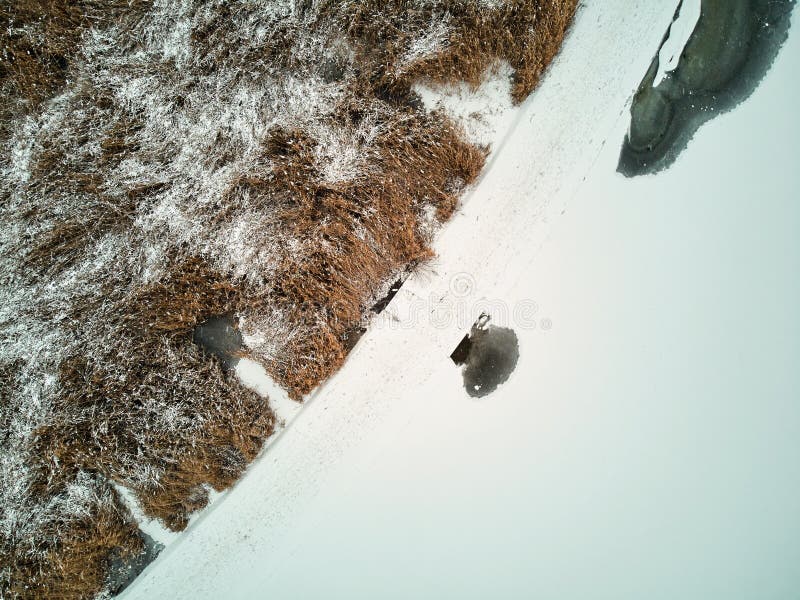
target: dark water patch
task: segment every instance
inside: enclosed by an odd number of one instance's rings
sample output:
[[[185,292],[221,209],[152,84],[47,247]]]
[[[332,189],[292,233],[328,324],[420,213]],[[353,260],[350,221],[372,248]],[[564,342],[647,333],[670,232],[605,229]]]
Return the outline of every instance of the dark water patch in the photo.
[[[327,57],[320,62],[319,67],[319,73],[325,83],[334,83],[342,80],[346,73],[347,65],[347,61],[339,57]]]
[[[139,535],[143,543],[143,551],[136,556],[123,558],[119,556],[112,556],[109,571],[107,577],[107,588],[114,597],[126,589],[163,550],[164,546],[145,533],[140,531]]]
[[[795,0],[702,0],[700,17],[696,27],[682,53],[677,67],[655,87],[652,87],[659,70],[659,57],[657,53],[635,96],[631,109],[631,125],[622,147],[618,171],[628,177],[657,172],[672,165],[701,126],[718,115],[733,109],[752,94],[769,70],[788,36]]]
[[[450,356],[455,364],[463,367],[464,388],[471,397],[483,397],[495,391],[499,385],[506,382],[517,365],[519,354],[518,338],[512,329],[490,325],[488,315],[482,315],[473,326],[470,332],[459,344]]]
[[[239,360],[241,352],[244,347],[242,335],[238,328],[234,315],[222,315],[224,316],[213,317],[196,326],[193,335],[193,340],[209,354],[215,357],[221,362],[223,369],[228,370],[235,368]]]

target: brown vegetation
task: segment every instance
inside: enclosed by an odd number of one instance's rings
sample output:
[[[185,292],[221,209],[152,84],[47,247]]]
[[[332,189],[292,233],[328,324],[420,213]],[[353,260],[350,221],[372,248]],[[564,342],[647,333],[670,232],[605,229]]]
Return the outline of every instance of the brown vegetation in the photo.
[[[0,4],[0,93],[4,101],[0,105],[0,142],[5,142],[10,133],[7,128],[12,117],[35,107],[58,91],[66,82],[71,64],[79,50],[83,33],[90,28],[102,28],[132,15],[142,15],[148,10],[151,0],[3,0]]]
[[[142,542],[136,525],[110,485],[95,482],[102,487],[87,513],[78,518],[63,522],[53,522],[37,536],[35,548],[31,548],[33,540],[21,540],[9,549],[10,554],[4,555],[0,561],[0,566],[9,570],[7,587],[3,589],[4,597],[13,598],[64,599],[88,598],[102,589],[112,560],[132,557],[142,550]]]
[[[191,341],[195,326],[220,314],[239,314],[270,339],[249,352],[298,401],[339,368],[349,351],[348,334],[363,321],[377,291],[398,272],[431,256],[425,215],[442,222],[452,216],[463,188],[478,177],[486,156],[442,112],[426,113],[411,88],[416,81],[479,83],[487,70],[503,59],[514,67],[513,98],[519,102],[533,89],[559,47],[576,5],[576,0],[508,0],[492,6],[471,0],[300,1],[284,15],[264,3],[195,2],[182,18],[191,25],[183,55],[161,44],[179,17],[141,0],[28,1],[0,7],[0,90],[7,101],[0,113],[0,165],[9,176],[0,185],[0,281],[10,310],[0,315],[0,429],[3,477],[17,476],[22,485],[0,484],[0,594],[12,598],[88,598],[102,590],[111,559],[141,550],[135,524],[111,483],[131,489],[144,513],[179,531],[207,501],[209,488],[222,490],[236,481],[276,426],[267,400],[248,390]],[[319,93],[303,108],[281,103],[304,100],[307,93],[290,91],[311,81]],[[85,43],[89,31],[105,31],[112,42]],[[340,166],[336,142],[351,150],[352,161]],[[21,530],[11,527],[23,513],[37,516]],[[29,142],[27,163],[9,148]],[[229,248],[231,241],[242,238],[243,250]],[[32,394],[43,401],[28,406]]]
[[[387,134],[378,140],[379,154],[375,157],[372,173],[357,181],[331,186],[320,183],[309,170],[311,148],[306,140],[286,143],[287,138],[301,140],[300,135],[274,131],[265,148],[280,176],[266,182],[236,181],[235,188],[266,186],[274,193],[289,193],[294,201],[280,213],[280,218],[299,240],[322,240],[328,243],[298,256],[288,257],[278,268],[270,301],[286,310],[293,327],[309,333],[286,347],[285,355],[289,360],[269,365],[272,376],[298,400],[338,369],[345,357],[346,333],[362,319],[371,295],[397,268],[428,258],[431,252],[418,226],[419,213],[424,203],[434,207],[441,221],[450,217],[457,201],[457,193],[464,184],[475,180],[483,164],[485,153],[464,141],[448,121],[409,112],[387,127]],[[355,230],[354,223],[360,226],[360,234]]]
[[[58,421],[36,430],[40,456],[56,458],[58,470],[47,469],[48,487],[58,484],[58,478],[83,470],[99,473],[136,491],[144,513],[178,530],[185,528],[190,513],[204,506],[208,498],[203,483],[221,491],[232,484],[258,452],[262,443],[274,430],[274,418],[266,401],[225,374],[191,342],[192,329],[206,318],[237,306],[238,290],[196,258],[179,265],[159,282],[116,297],[112,291],[102,299],[105,307],[96,307],[94,313],[102,313],[104,331],[97,333],[114,345],[96,354],[69,356],[61,365],[59,381],[62,387],[55,401]],[[171,418],[178,421],[167,428],[151,426],[160,417],[152,412],[167,407],[175,411]],[[136,475],[149,465],[162,472],[155,480],[147,481]]]
[[[447,18],[452,25],[447,47],[441,51],[417,61],[403,69],[382,69],[376,73],[378,85],[391,89],[404,89],[418,79],[426,79],[441,83],[464,81],[477,87],[488,69],[499,59],[507,61],[515,70],[512,96],[519,103],[535,88],[544,70],[556,54],[574,13],[576,2],[572,0],[510,0],[490,9],[480,4],[451,0],[419,4],[411,9],[405,0],[367,0],[347,5],[341,19],[349,24],[348,34],[361,43],[361,52],[380,65],[397,65],[408,40],[433,21]]]

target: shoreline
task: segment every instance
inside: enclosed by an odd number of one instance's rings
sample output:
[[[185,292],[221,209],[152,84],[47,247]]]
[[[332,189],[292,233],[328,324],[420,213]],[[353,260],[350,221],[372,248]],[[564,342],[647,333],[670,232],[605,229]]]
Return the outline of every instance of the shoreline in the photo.
[[[413,274],[357,344],[342,369],[314,393],[295,419],[250,466],[244,476],[224,497],[189,526],[120,598],[145,598],[157,593],[172,598],[218,597],[242,572],[258,573],[261,579],[271,567],[266,565],[292,529],[292,523],[323,486],[328,474],[357,441],[366,437],[408,385],[425,383],[442,360],[447,360],[467,331],[454,324],[423,322],[401,327],[414,305],[435,299],[440,309],[457,300],[476,310],[481,298],[493,297],[525,274],[528,259],[536,255],[549,234],[548,219],[555,220],[578,189],[602,148],[661,39],[664,30],[674,15],[674,6],[654,8],[641,0],[637,12],[621,1],[601,7],[580,6],[561,53],[557,56],[537,91],[517,109],[513,127],[489,158],[488,166],[433,244],[438,257],[422,272]],[[460,273],[470,273],[475,281],[466,294],[454,299],[450,282]],[[548,114],[554,105],[560,107],[558,114]],[[512,250],[523,239],[522,251]]]

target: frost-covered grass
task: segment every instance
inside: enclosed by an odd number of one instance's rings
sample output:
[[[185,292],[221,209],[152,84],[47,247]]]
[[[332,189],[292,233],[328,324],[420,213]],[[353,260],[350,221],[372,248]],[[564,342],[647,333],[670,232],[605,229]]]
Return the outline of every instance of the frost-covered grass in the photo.
[[[479,83],[486,69],[503,60],[514,69],[514,99],[527,95],[556,51],[574,9],[574,0],[497,0],[193,2],[92,1],[73,3],[42,0],[2,8],[0,80],[4,103],[0,117],[0,280],[0,588],[9,598],[87,598],[101,590],[112,551],[138,551],[136,527],[111,482],[132,490],[143,513],[179,530],[207,500],[207,485],[219,490],[233,484],[275,426],[267,401],[243,386],[191,342],[192,328],[210,316],[232,313],[242,316],[249,355],[297,401],[335,371],[345,358],[347,333],[362,321],[376,293],[400,271],[429,256],[431,214],[440,222],[451,216],[462,189],[478,175],[485,157],[442,112],[427,112],[412,87],[417,81]]]

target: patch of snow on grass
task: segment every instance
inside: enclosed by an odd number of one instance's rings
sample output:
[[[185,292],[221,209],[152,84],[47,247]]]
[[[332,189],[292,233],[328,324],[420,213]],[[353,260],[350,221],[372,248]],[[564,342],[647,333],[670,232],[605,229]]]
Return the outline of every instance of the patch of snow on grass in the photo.
[[[166,546],[179,537],[180,533],[172,531],[163,526],[158,520],[149,518],[143,513],[135,496],[129,489],[114,482],[114,487],[138,524],[141,531],[156,541]]]
[[[475,143],[492,147],[497,147],[511,126],[514,116],[514,107],[511,95],[511,85],[513,73],[511,66],[504,62],[498,64],[487,72],[481,85],[476,90],[464,83],[453,86],[435,86],[424,83],[417,83],[413,88],[420,96],[425,106],[429,111],[442,110],[464,128],[468,138]]]
[[[10,168],[5,170],[4,176],[11,181],[18,183],[24,183],[28,181],[30,177],[30,162],[33,148],[33,144],[35,137],[34,133],[37,126],[34,118],[27,116],[22,122],[22,126],[12,139],[12,144]]]
[[[279,421],[285,424],[291,421],[300,410],[301,404],[290,399],[285,391],[277,385],[267,373],[261,364],[248,358],[241,358],[235,369],[236,375],[245,386],[262,396],[268,398],[270,406]]]
[[[450,22],[452,17],[447,12],[441,20],[430,23],[425,31],[422,35],[415,39],[399,62],[399,69],[401,72],[410,66],[417,62],[425,59],[438,53],[448,45],[451,28]]]
[[[362,174],[370,158],[369,149],[384,129],[377,122],[377,115],[373,112],[367,112],[356,128],[345,128],[322,125],[315,130],[315,140],[317,144],[315,151],[315,158],[321,169],[325,182],[332,184],[356,179]]]
[[[188,58],[191,51],[191,34],[192,24],[190,20],[187,16],[190,8],[190,3],[184,0],[176,7],[174,3],[168,3],[167,10],[176,13],[172,18],[174,19],[169,30],[163,38],[162,54],[165,59],[173,59],[177,66],[181,66]],[[170,23],[166,19],[165,22]]]

